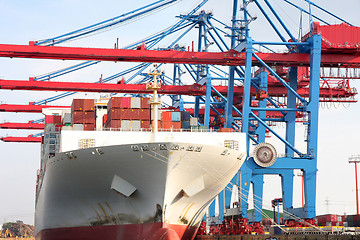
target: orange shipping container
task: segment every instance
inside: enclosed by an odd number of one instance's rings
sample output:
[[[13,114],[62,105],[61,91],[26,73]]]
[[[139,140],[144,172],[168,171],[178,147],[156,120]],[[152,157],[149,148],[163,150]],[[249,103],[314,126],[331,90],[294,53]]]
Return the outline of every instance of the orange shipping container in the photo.
[[[168,121],[162,121],[161,124],[161,128],[165,130],[169,130],[172,129],[173,125],[172,127],[172,122]]]
[[[172,128],[175,129],[181,129],[181,122],[172,122]]]
[[[162,112],[162,120],[165,122],[171,122],[172,120],[172,112],[168,112],[170,111],[166,112]]]

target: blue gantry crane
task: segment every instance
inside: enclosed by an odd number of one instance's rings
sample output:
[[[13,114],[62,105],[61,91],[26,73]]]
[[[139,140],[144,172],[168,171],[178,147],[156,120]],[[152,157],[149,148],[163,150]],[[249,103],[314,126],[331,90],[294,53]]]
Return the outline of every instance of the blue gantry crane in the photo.
[[[178,22],[163,31],[123,48],[130,49],[168,51],[205,53],[213,49],[235,55],[239,52],[244,57],[242,65],[232,65],[227,69],[205,62],[194,63],[187,61],[174,63],[172,76],[163,74],[164,84],[181,86],[185,84],[183,77],[187,74],[194,83],[206,89],[204,96],[197,96],[192,100],[185,99],[181,94],[171,95],[171,106],[183,110],[189,105],[193,106],[193,116],[201,119],[200,123],[208,128],[217,127],[210,120],[213,113],[224,127],[247,133],[247,149],[248,159],[227,188],[232,189],[233,185],[238,186],[241,195],[239,212],[246,219],[250,186],[253,185],[253,194],[261,200],[263,193],[264,175],[281,175],[283,209],[302,218],[314,219],[316,211],[317,142],[320,87],[322,38],[315,30],[313,18],[328,24],[325,20],[286,0],[284,2],[309,15],[309,32],[304,39],[302,33],[298,39],[294,36],[271,4],[269,0],[233,0],[231,27],[213,16],[211,12],[199,11],[208,1],[204,0],[186,15],[180,15]],[[161,0],[119,16],[54,38],[33,42],[34,46],[52,46],[109,28],[157,10],[177,0]],[[281,42],[258,41],[251,37],[250,25],[256,18],[252,16],[247,7],[253,3],[264,16],[279,38]],[[96,82],[118,82],[125,76],[124,84],[147,82],[149,79],[145,72],[154,60],[143,57],[143,62],[114,75],[102,78]],[[260,47],[274,53],[273,46],[285,46],[288,55],[302,56],[309,59],[305,71],[309,74],[306,84],[299,79],[300,74],[305,68],[300,64],[283,61],[268,63],[268,59],[262,59]],[[293,178],[295,169],[300,169],[304,174],[305,197],[305,206],[297,209],[293,208]],[[102,61],[87,61],[67,68],[33,78],[32,81],[50,81],[55,78],[97,64]],[[218,196],[220,211],[219,222],[230,207],[231,191],[224,191]],[[299,135],[295,125],[300,115],[306,128],[306,149],[299,148],[296,140]],[[177,43],[192,30],[197,30],[197,44],[187,48]],[[76,92],[67,92],[33,103],[33,105],[43,105],[71,95]],[[167,48],[159,48],[159,42],[171,35],[177,34],[176,39],[169,44]],[[278,132],[270,126],[274,123],[284,122],[287,127],[284,134]],[[345,21],[308,0],[309,7],[313,6],[350,25]],[[268,134],[279,142],[281,147],[276,149],[267,140]],[[227,90],[226,95],[217,90],[216,84],[226,82]],[[212,202],[209,213],[210,217],[215,217],[215,202]],[[252,219],[257,222],[261,221],[262,215],[259,210]],[[255,200],[255,208],[261,210],[263,202]],[[234,90],[239,86],[243,89],[241,94],[235,94]],[[304,96],[298,92],[302,89],[308,90]],[[271,117],[273,113],[278,113],[277,117]],[[118,42],[114,49],[120,49]],[[169,58],[163,62],[173,62]],[[274,97],[282,97],[281,102]],[[275,88],[284,90],[276,92]]]

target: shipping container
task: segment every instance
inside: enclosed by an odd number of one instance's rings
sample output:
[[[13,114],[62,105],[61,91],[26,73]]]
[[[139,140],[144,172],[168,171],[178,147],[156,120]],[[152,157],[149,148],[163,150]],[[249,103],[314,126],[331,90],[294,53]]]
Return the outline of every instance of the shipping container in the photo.
[[[80,124],[87,123],[95,123],[95,112],[90,112],[78,111],[74,111],[76,112],[72,112],[72,124],[76,124],[76,123]]]
[[[131,130],[135,131],[139,131],[141,128],[141,121],[139,120],[135,120],[131,121]]]
[[[151,116],[150,109],[140,109],[139,112],[139,119],[142,120],[150,120],[150,114]]]
[[[172,122],[170,121],[162,121],[161,124],[161,128],[165,130],[169,130],[172,129]]]
[[[190,118],[190,126],[198,126],[198,118]]]
[[[73,99],[72,105],[71,106],[71,110],[72,112],[77,111],[83,111],[84,103],[84,99]]]
[[[121,120],[111,120],[108,125],[107,128],[120,129],[121,127]]]
[[[61,124],[62,122],[62,120],[60,115],[45,115],[45,124]]]
[[[150,109],[150,98],[141,98],[141,109]]]
[[[93,99],[83,99],[83,111],[84,111],[88,112],[95,111],[95,100]]]
[[[221,128],[217,131],[220,132],[232,132],[235,131],[231,128]]]
[[[121,120],[121,128],[124,130],[131,130],[131,120]]]
[[[198,127],[199,129],[199,131],[203,132],[207,131],[207,127],[203,125],[202,125]]]
[[[83,117],[83,123],[95,123],[95,112],[93,111],[87,111],[89,112],[84,112]]]
[[[190,121],[182,121],[181,124],[181,128],[186,129],[190,129]]]
[[[150,120],[142,120],[141,123],[141,128],[144,129],[150,129]]]
[[[71,113],[65,113],[63,119],[62,118],[62,122],[65,126],[67,124],[71,124]]]
[[[94,111],[95,109],[95,103],[94,99],[73,99],[72,106],[71,105],[71,110],[72,112],[77,111]]]
[[[181,129],[181,122],[172,122],[172,128],[174,129],[178,129],[176,130]]]
[[[181,120],[184,121],[190,121],[190,112],[188,111],[182,111],[181,114]]]
[[[131,100],[131,108],[136,109],[140,109],[141,107],[141,98],[139,97],[132,97]]]
[[[107,108],[110,109],[127,109],[131,108],[131,98],[129,97],[113,97],[109,100]]]
[[[71,113],[71,120],[72,124],[82,124],[83,122],[83,118],[84,112],[82,111],[74,111],[72,112]]]
[[[139,120],[121,120],[121,129],[126,130],[139,131],[141,127],[141,121]]]
[[[95,128],[95,123],[89,123],[91,124],[86,123],[88,124],[83,124],[85,132],[86,131],[93,131]]]
[[[175,122],[181,122],[181,112],[172,112],[172,121]]]
[[[163,111],[161,115],[162,115],[162,121],[167,122],[171,122],[172,120],[172,112],[168,111]]]
[[[194,132],[200,131],[199,130],[198,126],[190,126],[191,131]]]
[[[104,114],[102,119],[103,127],[107,121],[107,114]]]

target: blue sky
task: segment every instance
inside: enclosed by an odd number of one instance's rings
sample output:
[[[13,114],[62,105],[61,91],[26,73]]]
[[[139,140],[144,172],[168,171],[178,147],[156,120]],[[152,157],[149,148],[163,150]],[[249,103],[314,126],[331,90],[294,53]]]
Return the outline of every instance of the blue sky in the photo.
[[[108,0],[110,1],[60,0],[15,1],[0,0],[1,18],[0,28],[1,32],[0,43],[15,44],[28,44],[29,41],[42,39],[55,36],[122,14],[152,1],[146,0],[123,1]],[[320,214],[328,212],[341,214],[345,212],[349,214],[355,213],[355,204],[354,167],[347,162],[348,157],[353,154],[360,154],[359,145],[360,128],[358,123],[360,118],[360,103],[348,105],[329,105],[320,111],[319,134],[319,146],[317,196],[317,212]],[[39,165],[40,151],[40,144],[4,143],[0,142],[1,159],[0,180],[0,224],[4,221],[23,220],[27,223],[33,223],[36,171]],[[120,46],[125,46],[144,37],[155,33],[176,22],[176,15],[186,13],[200,1],[183,0],[178,3],[157,13],[137,21],[91,37],[63,44],[67,46],[100,47],[111,48],[119,37]],[[76,61],[38,60],[22,59],[8,59],[0,58],[0,78],[18,80],[22,80],[79,63]],[[95,81],[102,75],[109,76],[127,68],[130,64],[122,63],[102,63],[88,69],[73,73],[58,79],[64,81]],[[345,0],[341,2],[334,0],[329,0],[324,7],[328,10],[344,18],[355,25],[360,26],[360,19],[358,15],[360,4],[359,0]],[[40,92],[11,91],[1,90],[0,101],[4,103],[15,104],[25,104],[29,102],[43,99],[54,94],[49,92]],[[274,32],[265,22],[259,11],[252,4],[249,8],[250,13],[259,18],[250,25],[252,37],[257,40],[270,41],[278,41]],[[273,4],[295,35],[298,31],[299,12],[280,0],[271,0]],[[232,0],[219,1],[210,0],[202,9],[212,11],[217,18],[229,24],[232,12]],[[267,201],[280,196],[279,178],[268,176],[266,180],[264,198]],[[0,113],[0,122],[6,121],[21,122],[41,118],[40,114],[14,113]],[[35,132],[20,130],[0,130],[0,135],[25,136]],[[297,189],[295,194],[294,205],[299,205],[301,201],[299,197],[299,178],[295,182]],[[331,23],[339,23],[339,21],[327,16],[323,17]],[[190,37],[183,40],[180,44],[191,45]],[[360,88],[359,81],[351,81],[351,86]],[[71,99],[66,99],[55,104],[70,104]],[[165,46],[175,38],[170,38],[159,46]],[[294,0],[294,2],[306,7],[303,0]],[[304,18],[304,33],[308,28],[307,19]],[[315,3],[322,5],[324,1],[316,0]],[[300,125],[298,131],[303,131]],[[269,187],[276,190],[269,191]],[[281,126],[277,127],[281,132]],[[324,204],[328,199],[328,205]]]

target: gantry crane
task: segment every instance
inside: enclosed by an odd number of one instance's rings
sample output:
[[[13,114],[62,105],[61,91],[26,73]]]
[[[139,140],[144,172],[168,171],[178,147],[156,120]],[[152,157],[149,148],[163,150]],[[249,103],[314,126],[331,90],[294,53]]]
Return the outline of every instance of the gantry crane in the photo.
[[[179,22],[156,36],[134,44],[126,49],[120,49],[117,42],[114,49],[68,47],[57,47],[56,45],[79,36],[71,34],[49,39],[45,41],[32,41],[27,45],[0,44],[0,57],[75,60],[88,60],[64,71],[60,71],[53,75],[46,75],[26,81],[0,80],[1,89],[101,92],[144,94],[148,93],[142,81],[137,84],[127,84],[125,80],[115,84],[107,83],[102,78],[96,83],[51,82],[54,77],[78,69],[96,64],[100,61],[127,62],[142,62],[132,69],[138,75],[153,62],[174,64],[174,75],[171,83],[162,87],[158,92],[164,94],[196,96],[192,113],[196,117],[203,115],[203,124],[209,128],[209,116],[220,115],[226,119],[223,126],[247,133],[248,138],[247,145],[249,159],[241,169],[241,184],[235,178],[233,183],[239,184],[243,196],[242,213],[246,218],[247,200],[250,183],[254,185],[254,192],[258,197],[262,196],[264,174],[279,174],[282,178],[284,209],[291,211],[304,218],[311,218],[315,217],[318,109],[320,101],[338,101],[355,102],[356,91],[348,86],[346,79],[338,79],[333,76],[321,76],[322,69],[358,69],[360,64],[359,45],[340,45],[341,39],[326,39],[326,32],[339,28],[343,31],[359,32],[359,28],[349,25],[324,26],[311,22],[311,31],[300,39],[294,37],[274,9],[268,0],[263,0],[289,37],[289,42],[269,17],[260,0],[248,1],[243,0],[241,9],[243,15],[241,19],[237,16],[240,0],[234,0],[232,26],[224,26],[231,29],[229,47],[220,36],[218,28],[213,25],[213,15],[205,12],[195,13],[208,1],[203,1],[186,15],[181,15]],[[253,1],[280,38],[282,42],[266,42],[256,41],[251,38],[248,26],[253,19],[246,7]],[[172,34],[183,28],[188,31],[198,26],[199,36],[197,50],[193,45],[186,48],[176,48],[174,42],[166,49],[152,49],[166,34]],[[250,153],[251,146],[255,144],[264,150],[274,154],[270,146],[265,144],[266,132],[282,141],[286,154],[267,164],[265,159]],[[292,203],[293,179],[293,169],[300,169],[304,172],[305,192],[305,206],[300,209],[293,209]],[[307,149],[303,152],[295,147],[295,123],[300,116],[307,127]],[[51,107],[46,100],[39,103],[26,105],[1,105],[0,109],[7,111],[30,111],[39,112],[42,108]],[[229,66],[229,73],[219,74],[221,79],[226,79],[227,87],[212,84],[217,78],[212,75],[211,65]],[[254,46],[271,46],[282,45],[288,49],[286,53],[264,52],[255,52]],[[268,122],[286,122],[286,133],[284,138],[269,126]],[[181,67],[187,69],[195,82],[193,85],[183,85],[181,81]],[[208,45],[210,37],[219,49],[219,52],[209,52]],[[173,97],[173,104],[180,102],[179,107],[184,107],[180,97]],[[229,194],[222,194],[220,198],[229,205]],[[283,97],[284,102],[278,102],[273,99],[278,96]],[[124,75],[119,74],[106,80],[113,80]],[[64,93],[58,97],[69,96],[73,93]],[[262,209],[261,203],[257,202],[255,207]],[[204,102],[205,108],[200,108],[200,101]],[[255,75],[251,72],[255,66],[257,70]],[[242,84],[238,86],[234,85],[236,81]],[[262,217],[257,214],[256,220]],[[312,14],[302,9],[304,13]],[[221,215],[226,210],[222,208]],[[335,85],[330,80],[335,80]]]

